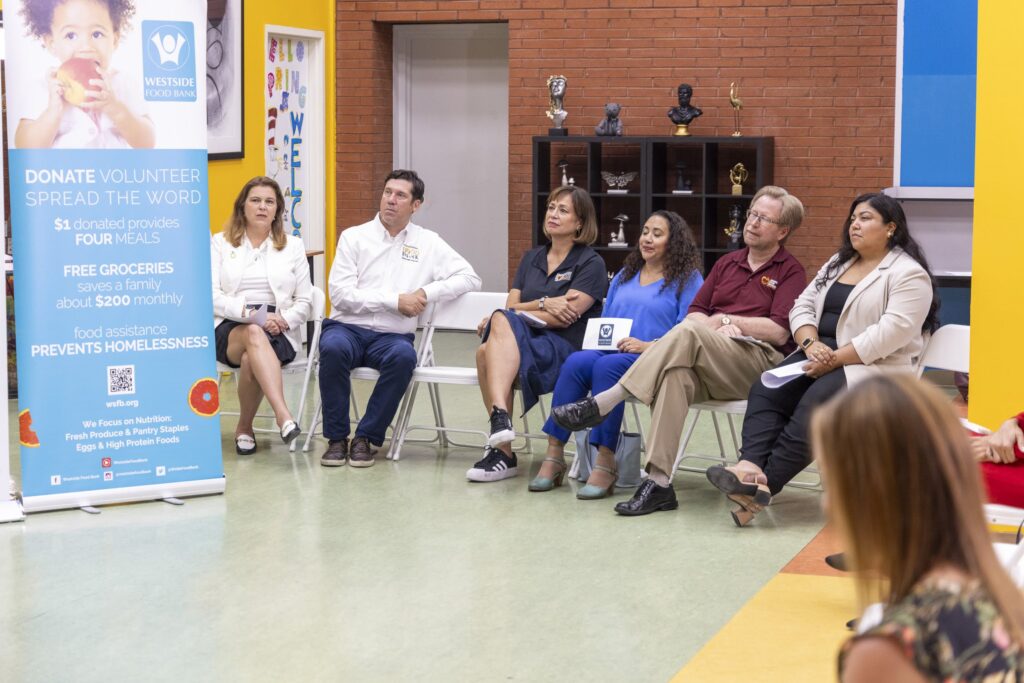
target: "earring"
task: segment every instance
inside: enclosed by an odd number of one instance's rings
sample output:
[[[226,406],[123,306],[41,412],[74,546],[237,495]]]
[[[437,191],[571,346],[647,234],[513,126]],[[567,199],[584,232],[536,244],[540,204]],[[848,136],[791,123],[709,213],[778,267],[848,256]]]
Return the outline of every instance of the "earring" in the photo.
[[[575,236],[576,238],[580,237],[580,236],[582,232],[582,224],[578,225],[575,231]]]
[[[887,234],[887,238],[891,239],[893,237],[894,231],[889,231]]]

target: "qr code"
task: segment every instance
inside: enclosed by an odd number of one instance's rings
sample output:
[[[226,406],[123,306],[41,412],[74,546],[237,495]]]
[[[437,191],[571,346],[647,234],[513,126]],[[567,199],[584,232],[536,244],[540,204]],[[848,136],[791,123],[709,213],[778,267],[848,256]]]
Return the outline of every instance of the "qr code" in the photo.
[[[135,394],[135,365],[122,365],[120,366],[107,366],[108,391],[108,395]]]

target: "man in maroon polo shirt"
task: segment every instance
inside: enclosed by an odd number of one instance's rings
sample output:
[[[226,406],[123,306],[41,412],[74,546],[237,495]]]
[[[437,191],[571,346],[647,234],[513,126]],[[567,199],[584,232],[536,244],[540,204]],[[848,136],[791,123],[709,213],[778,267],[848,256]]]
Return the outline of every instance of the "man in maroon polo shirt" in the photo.
[[[790,334],[788,316],[795,299],[806,286],[806,274],[800,263],[782,246],[787,236],[803,222],[803,203],[781,187],[764,186],[753,198],[744,228],[745,248],[718,259],[689,308],[687,318],[646,350],[614,387],[593,397],[554,408],[553,417],[563,428],[578,430],[600,423],[616,404],[631,396],[652,407],[652,423],[647,445],[649,475],[630,500],[615,505],[617,513],[633,516],[679,507],[671,482],[678,446],[689,405],[706,399],[729,400],[745,399],[753,382],[795,348]]]

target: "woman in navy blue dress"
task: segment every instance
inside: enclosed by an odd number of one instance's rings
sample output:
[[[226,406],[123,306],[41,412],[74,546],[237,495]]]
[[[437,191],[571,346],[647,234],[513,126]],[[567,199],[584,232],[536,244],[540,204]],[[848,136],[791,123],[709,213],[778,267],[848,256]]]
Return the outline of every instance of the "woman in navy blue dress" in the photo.
[[[617,351],[584,350],[573,353],[562,367],[554,391],[551,405],[563,405],[600,392],[614,385],[648,346],[685,318],[691,301],[703,283],[700,254],[690,229],[684,219],[675,212],[660,210],[653,213],[645,222],[637,249],[628,256],[621,271],[612,280],[604,307],[603,317],[633,319],[630,336],[619,341]],[[598,455],[587,484],[576,493],[583,500],[604,498],[612,492],[617,476],[615,453],[625,406],[621,403],[590,434],[589,443],[598,448]],[[567,467],[564,457],[564,446],[572,434],[549,417],[542,431],[549,435],[547,454],[536,477],[530,483],[530,491],[547,491],[561,485]]]
[[[477,482],[495,481],[517,475],[517,457],[510,449],[515,435],[511,421],[513,387],[517,383],[523,394],[524,414],[536,403],[538,396],[552,391],[563,363],[575,351],[580,349],[588,319],[600,316],[608,281],[605,261],[589,246],[597,237],[596,211],[588,192],[575,186],[562,186],[550,193],[543,231],[551,242],[526,252],[519,265],[504,309],[496,311],[481,322],[479,330],[482,340],[476,356],[479,382],[485,407],[490,413],[490,434],[484,456],[467,473],[467,478]]]

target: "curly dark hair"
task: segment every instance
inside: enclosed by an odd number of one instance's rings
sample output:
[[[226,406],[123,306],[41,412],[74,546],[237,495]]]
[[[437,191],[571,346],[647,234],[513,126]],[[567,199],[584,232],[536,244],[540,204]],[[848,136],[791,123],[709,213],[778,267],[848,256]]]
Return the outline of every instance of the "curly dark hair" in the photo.
[[[41,39],[50,36],[54,10],[70,0],[25,0],[20,13],[24,19],[28,30],[28,34]],[[133,0],[89,0],[107,7],[115,33],[120,35],[129,28],[131,19],[136,10]]]
[[[663,284],[660,291],[674,284],[677,297],[681,294],[687,282],[694,272],[702,272],[700,252],[696,244],[691,230],[686,221],[677,213],[665,210],[657,210],[652,213],[651,217],[660,217],[666,221],[669,226],[669,237],[663,267]],[[644,263],[638,240],[637,249],[628,255],[619,274],[620,283],[628,282],[639,272]]]
[[[882,193],[865,193],[855,198],[851,204],[842,228],[841,245],[836,255],[832,257],[823,273],[814,283],[817,291],[821,291],[830,279],[836,275],[842,265],[858,255],[852,244],[849,232],[855,210],[861,203],[866,203],[879,213],[884,224],[892,223],[895,227],[887,243],[888,248],[899,247],[924,268],[930,278],[933,292],[931,304],[922,328],[923,331],[934,332],[938,327],[938,311],[940,303],[936,280],[919,245],[910,234],[906,217],[902,207],[896,199]]]

